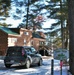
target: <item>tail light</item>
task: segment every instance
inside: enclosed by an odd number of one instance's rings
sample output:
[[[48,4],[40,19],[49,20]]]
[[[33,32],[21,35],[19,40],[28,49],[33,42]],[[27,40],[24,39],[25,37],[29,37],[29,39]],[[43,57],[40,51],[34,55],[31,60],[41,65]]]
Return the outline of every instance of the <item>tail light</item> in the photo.
[[[22,51],[22,56],[24,56],[25,52],[23,48]]]

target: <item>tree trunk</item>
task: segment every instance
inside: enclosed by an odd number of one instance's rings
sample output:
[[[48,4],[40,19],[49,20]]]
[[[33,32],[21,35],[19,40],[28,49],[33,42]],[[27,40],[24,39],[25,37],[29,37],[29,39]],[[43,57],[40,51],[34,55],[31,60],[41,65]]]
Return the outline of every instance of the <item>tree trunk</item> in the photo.
[[[63,48],[68,49],[69,49],[69,39],[68,41],[69,37],[69,23],[67,19],[66,29],[65,27],[64,35],[65,39],[64,37],[65,44],[64,42],[65,47]]]
[[[72,74],[73,75],[74,75],[74,0],[67,0],[68,2],[68,13],[69,19],[68,17],[69,23],[69,40],[70,38],[69,47],[69,57],[70,55],[69,59],[70,59],[69,63],[70,67],[70,71]]]
[[[60,0],[60,5],[61,17],[61,36],[62,44],[62,48],[64,48],[64,34],[63,23],[63,19],[62,15],[63,15],[62,11],[63,9],[62,4],[62,0]]]
[[[26,29],[28,29],[28,23],[29,11],[29,0],[28,0],[27,7],[27,16],[26,25]]]

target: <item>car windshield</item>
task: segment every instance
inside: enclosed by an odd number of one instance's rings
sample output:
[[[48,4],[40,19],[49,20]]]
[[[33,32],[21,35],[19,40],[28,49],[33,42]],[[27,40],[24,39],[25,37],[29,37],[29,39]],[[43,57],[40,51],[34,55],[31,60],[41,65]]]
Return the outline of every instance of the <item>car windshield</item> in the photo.
[[[28,48],[25,48],[25,51],[28,53],[34,52],[33,53],[37,51],[32,47]]]
[[[21,49],[23,48],[19,47],[9,47],[7,51],[7,56],[14,56],[21,55]]]

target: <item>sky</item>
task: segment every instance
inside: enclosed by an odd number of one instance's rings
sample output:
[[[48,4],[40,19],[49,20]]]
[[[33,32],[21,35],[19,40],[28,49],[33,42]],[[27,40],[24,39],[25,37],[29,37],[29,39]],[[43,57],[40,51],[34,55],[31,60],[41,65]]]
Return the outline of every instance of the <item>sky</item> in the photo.
[[[9,19],[8,17],[6,21],[5,22],[5,23],[10,24],[11,24],[13,25],[8,27],[12,28],[17,28],[18,25],[20,25],[18,24],[22,22],[22,19],[18,20],[14,20],[11,16]],[[47,19],[49,20],[45,20],[47,21],[43,23],[42,28],[50,28],[51,24],[55,23],[56,21],[53,19]],[[50,30],[49,30],[40,29],[36,31],[41,31],[45,33],[50,32]],[[2,22],[4,22],[3,20]]]
[[[50,58],[46,59],[43,59],[43,65],[39,67],[37,66],[33,66],[28,69],[20,68],[11,68],[9,69],[5,68],[3,59],[0,59],[0,75],[51,75],[51,61],[53,58],[48,57]],[[54,63],[53,72],[54,75],[60,75],[60,71],[61,73],[60,68],[60,61],[59,60],[55,60],[54,58]],[[62,69],[62,75],[67,75],[67,71],[69,67],[67,66],[63,66]]]
[[[22,20],[15,20],[10,17],[11,18],[8,18],[5,22],[8,24],[12,24],[11,28],[12,27],[14,28],[18,26],[21,21]]]
[[[11,28],[12,27],[15,28],[16,27],[20,24],[18,23],[21,23],[22,20],[15,20],[10,17],[11,18],[7,18],[7,20],[5,22],[8,24],[12,24]],[[45,23],[44,21],[42,28],[50,28],[51,24],[56,22],[55,21],[54,19],[48,19]]]
[[[56,21],[54,19],[50,19],[48,20],[44,23],[43,28],[50,28],[51,24],[55,23]]]

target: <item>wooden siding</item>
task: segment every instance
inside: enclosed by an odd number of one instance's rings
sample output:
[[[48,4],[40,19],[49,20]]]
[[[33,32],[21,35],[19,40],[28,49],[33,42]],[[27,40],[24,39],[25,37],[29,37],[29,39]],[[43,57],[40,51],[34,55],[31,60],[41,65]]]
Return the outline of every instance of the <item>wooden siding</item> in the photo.
[[[8,39],[7,41],[8,35],[6,33],[0,30],[0,55],[5,55],[6,51],[5,49],[7,49],[8,45]]]

